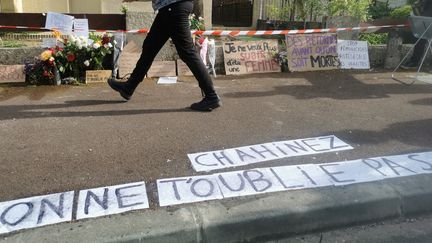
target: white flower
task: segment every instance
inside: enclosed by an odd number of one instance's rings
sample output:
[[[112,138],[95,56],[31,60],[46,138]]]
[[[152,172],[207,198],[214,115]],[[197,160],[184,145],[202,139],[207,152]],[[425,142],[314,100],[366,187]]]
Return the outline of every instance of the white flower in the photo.
[[[100,44],[98,43],[94,43],[93,46],[94,49],[96,49],[100,48]]]
[[[84,65],[88,67],[89,65],[90,67],[90,62],[91,61],[88,60],[84,61]]]
[[[199,21],[203,21],[204,19],[204,18],[200,16],[198,19]]]
[[[113,42],[116,46],[117,42],[116,39],[115,41],[114,39]]]
[[[54,57],[50,57],[49,60],[49,61],[53,62],[55,60]]]
[[[110,43],[108,43],[108,47],[111,48],[114,46]]]
[[[70,41],[72,42],[76,42],[76,39],[74,35],[70,35],[69,38],[70,36]]]

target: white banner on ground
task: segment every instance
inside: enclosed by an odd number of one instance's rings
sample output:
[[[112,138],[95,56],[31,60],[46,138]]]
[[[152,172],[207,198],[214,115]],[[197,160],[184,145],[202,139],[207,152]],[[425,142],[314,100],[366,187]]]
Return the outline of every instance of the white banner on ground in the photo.
[[[295,165],[245,170],[221,173],[204,176],[174,178],[157,181],[160,206],[166,206],[193,202],[260,194],[264,193],[311,188],[330,186],[338,186],[359,183],[383,180],[388,178],[392,178],[432,173],[432,152],[423,152],[392,156],[379,157],[341,162],[314,164]]]
[[[83,190],[79,191],[79,197],[77,211],[77,219],[91,218],[121,213],[134,210],[149,208],[149,205],[146,190],[145,182],[135,182],[137,183],[132,183],[107,187],[102,187],[93,189]]]
[[[5,202],[0,203],[0,234],[13,232],[18,230],[39,227],[47,225],[70,221],[72,220],[72,215],[74,192],[70,191],[68,192],[60,193],[43,196],[32,197]]]
[[[275,142],[241,147],[215,151],[199,153],[189,154],[188,155],[193,167],[197,171],[208,171],[225,168],[240,166],[267,161],[297,156],[316,154],[321,153],[354,149],[352,147],[333,135],[329,136],[319,137],[301,139]]]
[[[217,182],[215,176],[195,176],[193,177],[187,177],[167,179],[157,180],[158,193],[159,197],[159,202],[161,206],[175,205],[194,202],[205,201],[223,198],[221,193]]]

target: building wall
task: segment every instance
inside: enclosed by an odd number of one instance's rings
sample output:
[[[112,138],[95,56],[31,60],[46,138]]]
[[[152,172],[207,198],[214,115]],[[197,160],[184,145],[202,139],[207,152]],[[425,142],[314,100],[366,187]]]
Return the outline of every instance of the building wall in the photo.
[[[4,12],[9,13],[18,12],[22,12],[22,2],[19,0],[0,0],[1,8],[2,8],[1,11]]]
[[[103,0],[69,0],[69,3],[70,9],[69,13],[85,13],[94,14],[101,13],[101,1]]]

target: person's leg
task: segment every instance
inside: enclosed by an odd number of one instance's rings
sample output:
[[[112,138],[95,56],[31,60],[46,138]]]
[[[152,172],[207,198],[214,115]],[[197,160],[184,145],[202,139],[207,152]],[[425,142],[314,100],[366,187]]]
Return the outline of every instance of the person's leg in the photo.
[[[205,96],[202,101],[191,105],[191,108],[197,110],[208,111],[216,108],[220,106],[220,100],[214,88],[213,83],[208,71],[197,52],[193,43],[189,22],[189,15],[192,11],[193,7],[193,1],[183,1],[172,4],[169,6],[170,24],[169,32],[180,57],[186,64],[192,72],[197,80]]]
[[[134,91],[138,85],[144,78],[148,71],[153,61],[157,54],[169,38],[169,34],[166,30],[168,27],[168,19],[166,14],[164,11],[160,11],[156,17],[148,34],[143,43],[142,50],[140,57],[130,77],[127,82],[118,82],[112,79],[111,78],[108,82],[111,87],[112,88],[120,93],[122,97],[129,101]]]

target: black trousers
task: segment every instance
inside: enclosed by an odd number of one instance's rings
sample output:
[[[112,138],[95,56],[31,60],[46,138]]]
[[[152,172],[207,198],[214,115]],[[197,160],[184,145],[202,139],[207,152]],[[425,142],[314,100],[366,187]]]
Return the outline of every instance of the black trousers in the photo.
[[[144,78],[157,54],[170,37],[172,40],[180,57],[190,69],[198,81],[199,85],[206,97],[215,97],[216,93],[214,89],[212,80],[205,66],[197,52],[193,43],[189,23],[189,16],[193,9],[193,0],[187,0],[183,1],[177,2],[160,9],[143,44],[141,55],[129,80],[136,83],[140,82]]]

